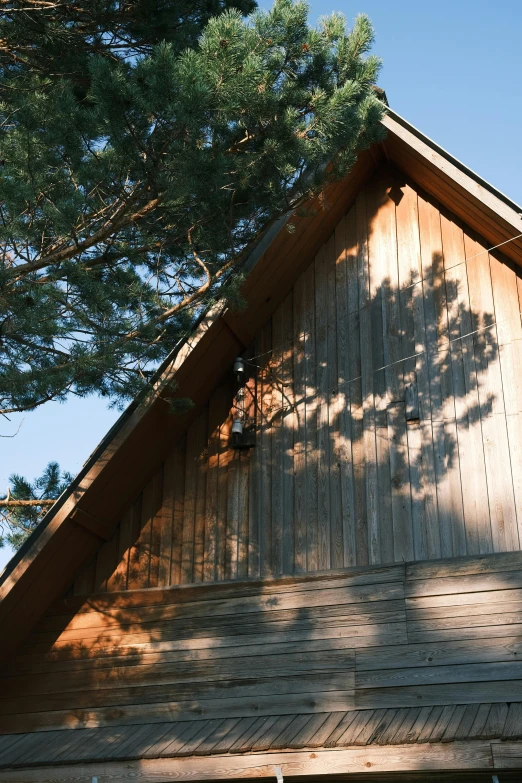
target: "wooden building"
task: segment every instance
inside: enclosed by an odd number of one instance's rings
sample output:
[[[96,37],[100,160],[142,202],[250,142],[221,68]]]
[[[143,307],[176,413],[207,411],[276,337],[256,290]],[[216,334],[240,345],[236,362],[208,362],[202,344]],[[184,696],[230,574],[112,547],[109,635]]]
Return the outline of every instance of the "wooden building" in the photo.
[[[522,779],[522,216],[515,205],[390,111],[385,120],[387,141],[360,156],[351,174],[328,190],[307,217],[287,216],[262,239],[250,260],[243,292],[249,307],[240,313],[220,308],[210,313],[162,368],[155,394],[129,408],[0,579],[0,782],[135,783],[260,778],[314,780],[327,777],[357,781],[505,781]],[[191,411],[173,416],[164,395],[174,377],[178,396],[194,400]],[[244,357],[244,383],[232,373],[236,356]],[[242,415],[242,442],[232,442],[232,424]]]

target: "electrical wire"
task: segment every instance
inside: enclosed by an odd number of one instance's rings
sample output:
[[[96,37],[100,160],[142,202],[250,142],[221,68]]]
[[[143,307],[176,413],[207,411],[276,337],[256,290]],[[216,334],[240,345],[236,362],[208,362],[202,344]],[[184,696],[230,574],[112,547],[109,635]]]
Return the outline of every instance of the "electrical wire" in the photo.
[[[303,333],[300,337],[294,340],[289,341],[285,344],[249,358],[245,358],[245,362],[260,369],[264,369],[259,365],[255,364],[253,360],[262,358],[276,352],[280,352],[294,346],[299,342],[306,338],[309,333]],[[518,311],[517,315],[493,323],[447,341],[446,346],[450,344],[491,328],[507,321],[513,320],[521,315],[522,311]],[[522,237],[521,233],[497,245],[480,252],[451,267],[447,267],[444,271],[448,271],[462,265],[466,264],[470,261],[480,256],[491,252],[496,249],[517,239]],[[372,374],[376,373],[403,362],[430,353],[429,349],[424,350],[382,366],[372,371]],[[420,279],[410,286],[405,288],[411,288],[429,279],[428,276]],[[444,347],[430,352],[433,354],[442,352],[448,349]],[[351,383],[362,378],[362,376],[358,376],[344,382]],[[433,276],[432,272],[429,277]]]
[[[517,314],[509,318],[500,320],[479,328],[456,338],[451,339],[447,341],[444,347],[432,350],[427,349],[389,363],[375,369],[369,373],[374,374],[396,365],[424,355],[432,355],[448,351],[451,344],[487,330],[499,324],[505,323],[520,317],[522,314],[522,309]],[[360,375],[343,382],[344,384],[348,384],[364,378]],[[295,341],[292,341],[283,348],[287,348],[295,344]],[[257,365],[253,365],[261,369],[265,369]],[[522,337],[515,339],[522,340]],[[273,349],[275,352],[277,349]]]

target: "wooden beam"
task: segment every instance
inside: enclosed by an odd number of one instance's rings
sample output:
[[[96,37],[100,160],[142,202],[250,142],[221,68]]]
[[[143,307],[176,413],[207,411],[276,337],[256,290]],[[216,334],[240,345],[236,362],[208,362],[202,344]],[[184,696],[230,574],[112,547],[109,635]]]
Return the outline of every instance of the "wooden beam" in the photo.
[[[72,521],[81,526],[102,540],[109,540],[113,533],[112,526],[108,526],[106,523],[102,522],[78,506],[71,516]]]
[[[47,780],[56,783],[91,783],[94,777],[102,783],[109,781],[115,783],[132,780],[138,783],[160,783],[174,780],[178,783],[185,781],[276,778],[276,767],[280,767],[284,777],[337,775],[410,771],[474,770],[479,771],[493,769],[493,756],[490,742],[457,742],[444,744],[425,743],[418,745],[354,747],[340,750],[288,751],[233,756],[195,757],[172,759],[146,759],[135,761],[90,763],[0,771],[0,783],[42,783]],[[522,749],[522,743],[510,743],[510,752],[516,746]]]

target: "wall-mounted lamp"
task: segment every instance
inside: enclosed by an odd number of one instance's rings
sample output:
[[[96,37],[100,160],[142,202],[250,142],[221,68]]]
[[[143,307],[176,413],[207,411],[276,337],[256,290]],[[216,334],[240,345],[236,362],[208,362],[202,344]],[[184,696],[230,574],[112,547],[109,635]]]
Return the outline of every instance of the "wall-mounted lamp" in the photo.
[[[246,370],[245,361],[241,357],[237,357],[234,362],[233,371],[236,377],[237,382],[239,386],[243,386],[245,382],[246,376]]]
[[[243,434],[244,429],[243,420],[241,416],[236,416],[233,421],[231,433],[233,446],[234,448],[238,448]]]
[[[233,367],[233,370],[238,386],[235,409],[231,433],[231,447],[236,450],[240,450],[249,449],[255,446],[255,429],[253,425],[248,423],[248,418],[245,406],[246,388],[245,390],[246,376],[246,361],[241,357],[236,357]]]

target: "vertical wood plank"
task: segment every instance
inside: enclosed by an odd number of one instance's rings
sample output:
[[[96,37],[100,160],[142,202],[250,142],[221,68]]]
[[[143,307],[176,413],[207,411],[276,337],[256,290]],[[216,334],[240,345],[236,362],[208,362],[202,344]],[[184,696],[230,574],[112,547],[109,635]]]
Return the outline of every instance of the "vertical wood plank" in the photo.
[[[407,421],[407,433],[411,488],[412,510],[412,518],[415,559],[422,560],[440,557],[440,538],[435,491],[435,474],[432,432],[432,425],[431,420]]]
[[[412,421],[407,423],[408,458],[410,469],[413,537],[414,547],[414,560],[421,560],[428,559],[428,545],[427,522],[424,503],[425,495],[425,489],[423,477],[422,450],[422,430],[420,421]]]
[[[259,548],[260,536],[260,470],[262,441],[261,436],[262,419],[260,410],[261,394],[260,367],[262,358],[257,358],[261,352],[260,346],[261,344],[259,334],[254,341],[254,360],[255,374],[250,381],[252,393],[253,416],[256,434],[256,447],[253,451],[250,458],[249,493],[249,510],[248,563],[248,577],[260,576],[260,552]]]
[[[138,543],[139,553],[137,567],[137,583],[140,589],[148,587],[150,565],[151,553],[151,540],[154,512],[154,481],[152,478],[146,485],[143,490],[142,496],[141,517],[141,530]]]
[[[163,469],[163,498],[161,510],[162,521],[161,521],[159,555],[158,580],[157,584],[161,587],[170,585],[172,561],[173,537],[174,533],[173,524],[175,486],[174,449],[172,449],[165,461]]]
[[[221,469],[226,469],[226,506],[223,501],[223,511],[226,521],[225,568],[224,574],[226,579],[237,579],[240,569],[239,537],[240,533],[240,504],[239,495],[240,491],[241,451],[233,449],[230,439],[233,421],[237,414],[236,405],[247,414],[247,408],[251,416],[253,399],[251,387],[246,383],[243,400],[237,385],[234,381],[230,386],[229,395],[232,406],[223,416],[224,422],[220,433],[222,449],[220,457]]]
[[[170,577],[169,584],[175,585],[180,584],[182,577],[182,555],[185,487],[186,453],[186,436],[182,436],[174,448],[172,456],[172,461],[168,463],[166,469],[169,473],[169,486],[172,488],[169,503],[172,503],[172,540]]]
[[[274,575],[279,575],[283,573],[283,554],[282,550],[283,530],[283,484],[282,423],[284,408],[284,390],[282,386],[283,328],[283,306],[281,303],[272,316],[272,360],[271,365],[272,379],[272,409],[270,414],[271,426],[271,461],[270,465],[271,477],[271,503],[272,543],[271,562]]]
[[[389,408],[387,412],[390,468],[391,480],[391,497],[393,528],[394,561],[397,562],[414,560],[414,544],[412,515],[411,492],[406,424],[403,402]]]
[[[181,584],[193,582],[194,566],[194,536],[197,481],[197,456],[198,440],[197,436],[200,423],[197,418],[187,430],[186,451],[185,484],[183,519],[183,529],[181,575]]]
[[[154,476],[152,482],[152,507],[151,530],[150,556],[149,565],[148,587],[157,587],[159,578],[162,529],[164,518],[162,509],[163,491],[163,466]]]
[[[304,350],[305,362],[305,446],[306,478],[306,509],[307,549],[306,570],[312,572],[318,569],[319,557],[318,500],[317,419],[316,343],[315,326],[315,292],[314,265],[310,264],[304,275],[304,287],[305,287],[303,320],[305,340]]]
[[[422,297],[422,265],[418,217],[418,199],[416,190],[407,181],[400,189],[403,197],[398,198],[396,209],[398,277],[401,332],[401,358],[407,360],[401,362],[404,384],[415,385],[418,391],[420,414],[423,418],[429,415],[429,385],[425,355],[414,356],[425,348],[424,331],[424,313]],[[411,560],[414,556],[412,502],[407,426],[404,401],[388,409],[388,424],[390,444],[391,482],[395,560]]]
[[[236,579],[238,575],[239,539],[239,482],[240,452],[237,450],[230,449],[228,454],[227,475],[227,498],[226,521],[226,544],[225,579]]]
[[[384,364],[383,317],[383,290],[385,262],[381,254],[380,235],[381,210],[387,198],[385,180],[380,176],[372,181],[367,189],[367,214],[368,250],[370,274],[370,305],[360,310],[361,365],[363,412],[363,438],[365,461],[365,475],[368,560],[370,564],[380,563],[379,492],[377,478],[377,461],[375,427],[375,411],[386,408],[387,403],[385,371],[380,369]]]
[[[272,398],[273,386],[272,379],[274,372],[272,350],[272,321],[270,320],[261,331],[261,348],[264,355],[261,362],[262,369],[260,374],[261,388],[261,394],[260,415],[261,419],[260,434],[260,523],[260,542],[261,576],[268,576],[273,574],[272,549],[273,534],[272,529],[272,507],[271,502],[272,486],[271,482],[272,476]]]
[[[294,525],[294,437],[297,421],[295,410],[294,379],[293,374],[293,339],[294,335],[293,318],[293,292],[291,292],[283,302],[282,324],[284,350],[282,358],[281,377],[284,392],[283,399],[282,443],[283,507],[283,529],[282,533],[283,563],[283,573],[291,575],[294,571],[295,534]]]
[[[431,553],[428,557],[440,557],[440,537],[435,477],[435,460],[434,455],[432,422],[445,420],[445,398],[450,405],[452,401],[446,390],[446,399],[443,392],[446,387],[442,378],[448,376],[443,371],[443,357],[448,355],[448,323],[447,316],[442,239],[439,208],[437,204],[420,193],[418,199],[419,232],[423,281],[422,284],[424,312],[426,361],[428,366],[431,413],[430,419],[424,418],[420,427],[421,441],[421,459],[420,468],[422,475],[423,498],[417,509],[422,518],[421,525],[426,534],[427,551]]]
[[[238,578],[245,578],[248,573],[248,537],[249,489],[250,467],[250,458],[251,452],[243,452],[240,456],[240,461],[238,475],[238,506],[239,528],[238,553],[238,559],[237,574]]]
[[[431,407],[431,418],[440,422],[443,418],[443,399],[441,381],[441,371],[439,349],[448,347],[448,328],[445,295],[444,262],[439,210],[437,205],[423,194],[418,194],[418,205],[419,229],[422,270],[422,284],[424,305],[426,354],[428,364]]]
[[[376,411],[376,443],[377,465],[377,476],[379,495],[380,541],[380,563],[394,563],[394,538],[391,491],[390,448],[388,430],[387,411]]]
[[[378,266],[378,276],[373,286],[377,297],[380,293],[382,312],[382,334],[384,374],[384,388],[381,403],[377,406],[381,409],[375,413],[375,426],[378,486],[379,490],[379,511],[378,515],[379,539],[373,562],[392,562],[394,549],[391,495],[390,454],[388,435],[388,423],[385,408],[404,399],[404,391],[401,336],[399,271],[396,214],[396,205],[401,193],[397,176],[393,170],[384,169],[378,192],[378,211],[373,223],[373,231],[376,235],[376,241],[370,244],[370,261],[373,267]],[[378,255],[378,265],[373,260]],[[375,243],[375,251],[371,253]]]
[[[220,386],[220,422],[218,436],[219,445],[217,487],[216,560],[216,580],[226,579],[227,559],[227,540],[228,530],[227,525],[228,493],[229,485],[228,468],[233,455],[230,446],[230,441],[232,420],[230,404],[233,399],[234,387],[234,380],[232,376]],[[243,556],[243,561],[245,568],[244,575],[248,575],[248,551],[244,551]],[[247,526],[247,541],[248,539],[248,507],[245,521]],[[252,399],[248,398],[245,403],[250,404]]]
[[[193,578],[194,582],[201,582],[203,578],[203,569],[205,538],[205,508],[208,461],[208,406],[198,415],[196,462],[196,489],[194,535],[194,555]]]
[[[420,298],[422,307],[422,284],[418,285],[422,276],[422,267],[418,217],[418,202],[417,193],[408,182],[401,187],[402,198],[398,200],[396,210],[398,274],[400,295],[401,347],[401,358],[414,357],[418,350],[423,350],[424,344],[423,336],[424,332],[423,307],[420,311],[415,301]],[[429,386],[426,368],[425,356],[401,362],[404,384],[417,384],[420,406],[423,418],[427,417],[426,402],[429,397]]]
[[[345,219],[343,218],[333,235],[327,247],[326,265],[327,283],[327,369],[326,380],[328,399],[328,431],[327,435],[329,472],[329,502],[330,506],[329,527],[330,561],[332,569],[344,566],[343,531],[341,492],[340,421],[342,413],[346,408],[344,398],[339,389],[338,352],[337,348],[338,318],[336,303],[336,282],[337,250],[339,243],[338,229],[340,225],[344,234]]]
[[[238,531],[237,566],[237,578],[244,578],[248,576],[249,558],[249,518],[250,478],[253,460],[260,446],[258,436],[256,432],[256,444],[254,448],[241,454],[238,469],[238,495],[237,502],[239,526]],[[255,427],[255,403],[256,381],[255,368],[249,363],[248,368],[248,375],[245,386],[245,406],[248,427]],[[221,451],[220,462],[224,470],[228,469],[232,455],[230,449]],[[227,443],[229,442],[231,421],[230,416],[227,423],[222,428],[222,436]],[[223,492],[227,491],[226,485],[224,485]]]
[[[209,403],[208,443],[206,462],[206,486],[204,528],[203,577],[203,582],[213,582],[216,578],[218,507],[218,481],[220,438],[220,427],[222,422],[220,393],[221,389],[219,387],[211,396]]]
[[[453,557],[464,556],[467,552],[459,466],[458,459],[457,426],[455,420],[449,420],[442,422],[433,422],[436,479],[441,548],[441,557]]]
[[[370,302],[370,271],[368,247],[368,221],[367,198],[367,188],[363,188],[358,194],[356,200],[356,213],[357,247],[358,271],[358,280],[359,284],[358,289],[358,309],[366,307]]]
[[[139,565],[140,559],[140,544],[139,540],[140,536],[142,521],[142,512],[143,492],[132,505],[132,531],[131,538],[133,544],[129,552],[128,574],[127,581],[127,589],[136,589],[141,586]]]
[[[350,321],[349,333],[350,337],[350,380],[355,379],[350,384],[351,400],[353,469],[355,488],[356,551],[355,564],[360,565],[369,564],[368,519],[368,505],[371,509],[371,484],[367,480],[367,462],[366,423],[368,419],[368,410],[373,411],[373,389],[371,336],[368,332],[368,325],[371,320],[370,265],[368,236],[371,229],[369,225],[368,188],[366,187],[357,195],[356,208],[359,296],[359,310]]]
[[[315,565],[316,569],[324,570],[330,568],[330,500],[329,473],[330,469],[329,450],[329,442],[330,438],[328,410],[329,406],[328,377],[328,294],[327,257],[334,254],[334,236],[332,236],[326,246],[322,247],[315,259],[315,277],[314,281],[315,293],[315,318],[316,376],[315,391],[309,386],[310,391],[315,394],[317,410],[317,525],[317,559]]]
[[[401,348],[400,308],[396,210],[395,202],[400,191],[398,178],[393,171],[383,180],[382,202],[373,228],[378,234],[378,245],[376,249],[379,255],[380,279],[379,285],[381,290],[383,321],[383,364],[387,366],[384,374],[386,386],[386,400],[388,405],[404,398],[403,379],[403,371]]]
[[[295,571],[299,573],[306,571],[306,542],[307,538],[306,517],[306,426],[305,418],[306,412],[305,400],[306,390],[305,347],[305,321],[304,317],[305,301],[305,278],[302,274],[295,283],[294,290],[294,379],[296,422],[294,449],[295,515]]]
[[[460,329],[461,301],[459,297],[459,271],[455,277],[454,265],[462,261],[463,236],[461,230],[447,213],[443,209],[440,214],[441,224],[441,234],[445,271],[446,301],[448,328],[449,349],[444,356],[443,376],[447,379],[443,384],[445,398],[443,411],[444,423],[433,424],[436,467],[438,508],[441,539],[441,555],[445,557],[466,555],[467,549],[461,477],[457,417],[462,417],[463,407],[461,399],[457,405],[457,397],[465,393],[464,370],[461,344],[459,338],[461,333]]]
[[[119,527],[117,560],[117,564],[115,568],[107,581],[107,591],[122,591],[127,589],[127,579],[129,552],[133,543],[132,536],[133,531],[132,522],[132,511],[129,506],[126,510],[120,522]]]
[[[422,467],[424,487],[424,509],[426,524],[428,555],[429,559],[441,558],[441,547],[436,488],[435,458],[433,440],[433,421],[421,421]]]
[[[334,447],[332,458],[339,466],[341,514],[341,530],[334,538],[333,562],[338,563],[338,567],[356,565],[356,541],[355,492],[352,449],[353,438],[351,409],[356,403],[355,385],[353,394],[354,400],[352,404],[352,372],[360,376],[360,368],[356,368],[351,343],[358,348],[359,338],[351,340],[351,325],[358,321],[358,297],[359,293],[358,266],[357,225],[356,207],[354,206],[336,228],[335,237],[335,289],[337,356],[338,388],[336,417],[337,423]],[[339,534],[341,538],[341,551],[337,552]]]

